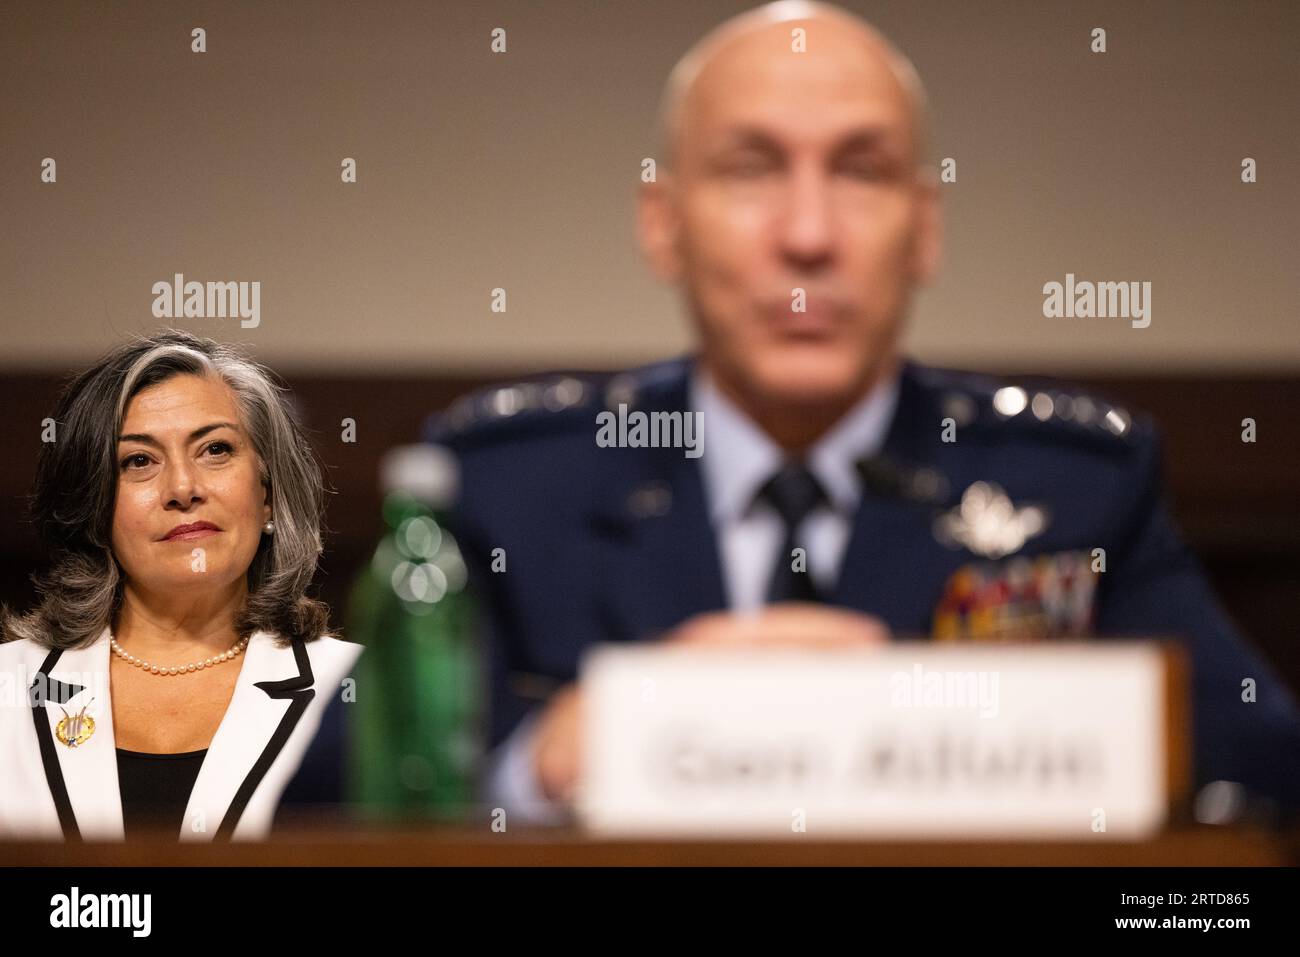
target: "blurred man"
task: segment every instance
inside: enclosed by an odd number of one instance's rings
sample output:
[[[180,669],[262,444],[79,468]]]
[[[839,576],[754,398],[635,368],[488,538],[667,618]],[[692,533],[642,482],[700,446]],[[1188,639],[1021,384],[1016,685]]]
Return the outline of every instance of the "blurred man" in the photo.
[[[1193,663],[1196,780],[1228,779],[1295,803],[1300,722],[1282,684],[1236,635],[1172,527],[1158,488],[1158,443],[1148,422],[1080,391],[926,369],[900,357],[900,337],[913,289],[935,275],[941,245],[938,184],[926,164],[925,96],[910,63],[868,24],[834,7],[780,2],[741,15],[704,38],[674,69],[664,94],[659,175],[639,197],[639,241],[656,275],[680,287],[699,336],[695,355],[599,380],[567,377],[510,385],[467,398],[431,425],[430,438],[454,447],[464,468],[459,532],[490,613],[493,765],[489,798],[529,817],[558,820],[581,780],[579,658],[592,643],[652,639],[691,645],[854,647],[918,636],[957,640],[1045,639],[1081,635],[1180,635]],[[1242,703],[1241,682],[1256,679],[1257,702]]]

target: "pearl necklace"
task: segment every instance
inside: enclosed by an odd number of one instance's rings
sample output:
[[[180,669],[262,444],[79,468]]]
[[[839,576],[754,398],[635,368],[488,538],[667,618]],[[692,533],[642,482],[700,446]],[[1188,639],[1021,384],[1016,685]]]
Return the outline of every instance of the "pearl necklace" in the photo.
[[[114,637],[109,640],[113,652],[129,664],[155,675],[169,676],[196,672],[222,663],[232,659],[245,650],[249,639],[246,637],[239,640],[226,652],[204,660],[186,665],[171,667],[152,664],[125,651]]]

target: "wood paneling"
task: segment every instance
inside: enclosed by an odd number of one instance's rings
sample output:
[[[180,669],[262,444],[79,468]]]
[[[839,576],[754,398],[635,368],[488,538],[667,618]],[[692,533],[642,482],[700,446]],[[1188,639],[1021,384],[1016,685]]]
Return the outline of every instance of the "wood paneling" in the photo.
[[[1296,689],[1300,689],[1300,644],[1292,640],[1300,613],[1300,510],[1296,505],[1300,459],[1294,417],[1300,408],[1300,378],[1241,376],[1180,376],[1120,376],[1082,380],[1078,383],[1151,414],[1164,430],[1167,483],[1176,517],[1241,629],[1263,648]],[[326,549],[319,578],[322,597],[332,605],[339,624],[348,585],[375,542],[379,529],[378,460],[386,448],[418,439],[424,418],[466,391],[510,374],[490,377],[345,377],[293,374],[285,376],[327,470],[329,488]],[[41,560],[26,512],[42,418],[49,413],[61,381],[56,375],[7,373],[0,382],[0,403],[4,454],[0,471],[0,600],[25,605],[32,597],[28,576]],[[1256,419],[1259,440],[1253,446],[1240,442],[1242,418]],[[347,416],[357,421],[357,442],[340,442],[341,420]]]

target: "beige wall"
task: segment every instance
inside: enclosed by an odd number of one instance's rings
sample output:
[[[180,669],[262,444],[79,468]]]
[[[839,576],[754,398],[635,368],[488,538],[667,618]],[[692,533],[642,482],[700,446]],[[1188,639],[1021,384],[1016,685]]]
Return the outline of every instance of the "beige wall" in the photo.
[[[689,344],[688,327],[671,291],[657,287],[644,271],[633,241],[632,199],[661,81],[676,57],[705,29],[745,4],[692,2],[3,4],[0,13],[0,326],[4,366],[67,368],[132,332],[153,328],[151,284],[171,277],[262,282],[260,327],[243,331],[230,319],[187,319],[185,327],[254,344],[258,356],[282,369],[487,369],[624,364],[671,354]],[[922,3],[857,3],[913,57],[933,100],[937,155],[957,158],[959,181],[945,187],[948,244],[942,278],[915,303],[912,350],[932,362],[1055,371],[1151,368],[1300,370],[1298,231],[1300,3]],[[1041,286],[1070,272],[1082,279],[1151,281],[1153,324],[1140,331],[1121,321],[1043,319]],[[1106,27],[1110,53],[1089,53],[1089,29]],[[489,30],[507,28],[509,53],[489,53]],[[1243,155],[1259,160],[1259,183],[1238,180]],[[358,159],[359,183],[339,183],[342,157]],[[509,312],[489,312],[489,289],[507,288]],[[208,53],[189,53],[191,27],[207,28]],[[58,160],[57,185],[38,182],[44,156]]]

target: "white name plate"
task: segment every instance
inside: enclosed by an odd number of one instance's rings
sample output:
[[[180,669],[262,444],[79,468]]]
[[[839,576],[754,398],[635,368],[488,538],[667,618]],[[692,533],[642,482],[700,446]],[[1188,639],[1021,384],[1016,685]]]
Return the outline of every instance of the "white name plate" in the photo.
[[[862,836],[922,839],[982,838],[1141,839],[1163,827],[1170,801],[1165,655],[1154,642],[961,647],[908,642],[869,652],[732,651],[613,645],[594,648],[584,661],[584,782],[578,810],[591,831],[632,836]]]

